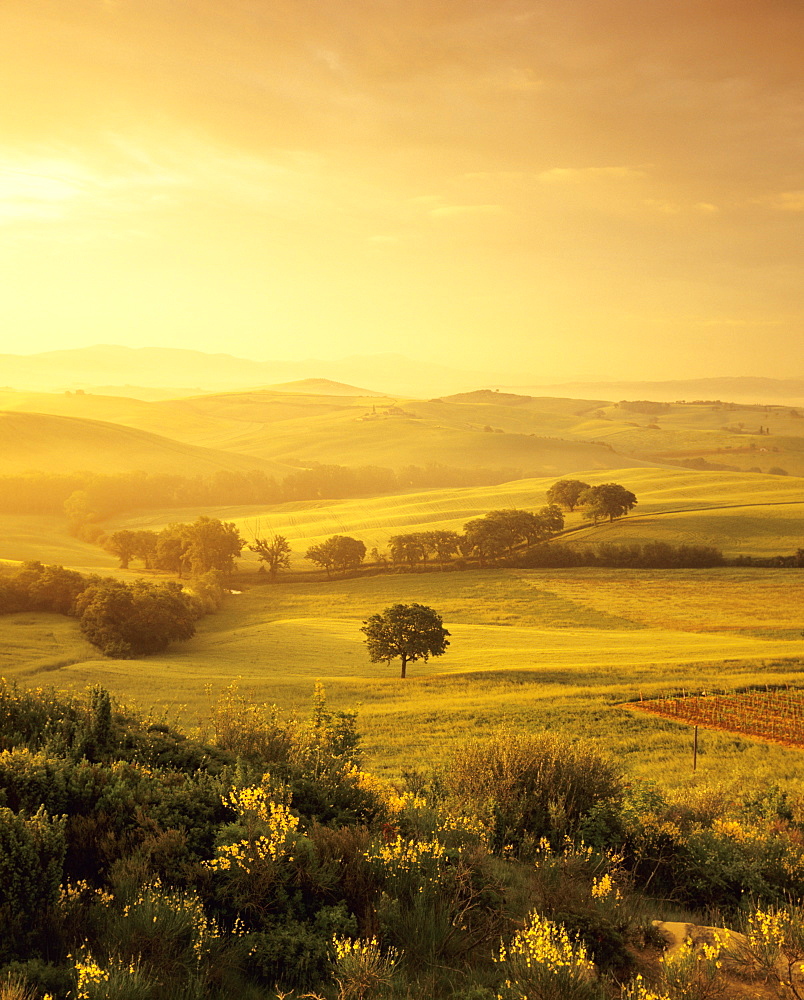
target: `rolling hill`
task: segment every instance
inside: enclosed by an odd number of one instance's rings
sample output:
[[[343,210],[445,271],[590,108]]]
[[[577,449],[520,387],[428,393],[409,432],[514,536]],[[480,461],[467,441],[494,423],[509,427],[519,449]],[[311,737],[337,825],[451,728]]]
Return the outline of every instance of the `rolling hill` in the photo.
[[[36,394],[0,390],[0,409],[47,413],[111,422],[174,438],[185,443],[232,452],[290,468],[317,463],[354,466],[373,465],[401,470],[407,465],[468,467],[502,470],[509,476],[568,475],[582,470],[630,465],[687,465],[701,469],[804,474],[804,419],[797,408],[778,405],[715,404],[615,403],[599,398],[580,399],[531,396],[484,390],[427,400],[360,395],[363,390],[320,379],[288,384],[282,388],[206,394],[169,400],[147,401],[86,393]]]
[[[493,406],[483,400],[396,400],[382,397],[265,390],[210,394],[173,400],[147,401],[81,393],[42,394],[0,391],[0,408],[97,420],[168,436],[189,444],[226,451],[285,469],[317,463],[354,466],[371,465],[401,469],[409,465],[434,465],[505,470],[509,475],[561,475],[578,470],[623,466],[623,458],[613,453],[611,444],[592,441],[572,432],[586,411],[599,405],[601,401],[528,401],[530,405],[502,405],[495,393]],[[324,388],[319,380],[314,388]]]
[[[168,472],[188,476],[209,474],[221,470],[228,471],[258,469],[274,474],[278,467],[259,459],[185,444],[163,436],[108,422],[47,414],[0,411],[0,472],[5,474],[34,471],[61,473],[76,471],[117,472],[128,471]]]
[[[715,400],[736,401],[754,404],[772,404],[793,405],[804,404],[804,378],[776,379],[744,376],[732,377],[655,381],[570,382],[558,384],[525,384],[498,386],[512,392],[542,395],[599,395],[611,399],[650,399],[670,402],[678,400]]]
[[[383,397],[387,394],[371,390],[365,389],[323,378],[308,378],[265,387],[270,390],[287,393],[298,393],[306,395],[319,395],[365,397]]]
[[[221,353],[211,354],[195,350],[155,347],[131,348],[108,344],[28,355],[0,355],[0,382],[9,387],[41,390],[90,389],[95,386],[117,385],[123,372],[127,381],[153,387],[198,386],[204,391],[225,391],[310,378],[371,385],[386,392],[416,395],[458,390],[485,383],[494,378],[505,380],[505,373],[472,372],[394,354],[352,356],[338,360],[256,361]]]

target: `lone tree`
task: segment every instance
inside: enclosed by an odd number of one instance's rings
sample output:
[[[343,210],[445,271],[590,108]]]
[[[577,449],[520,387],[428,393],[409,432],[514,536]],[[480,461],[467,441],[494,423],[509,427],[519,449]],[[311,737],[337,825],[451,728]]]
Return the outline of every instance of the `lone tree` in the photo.
[[[260,561],[266,564],[270,579],[275,580],[280,569],[289,569],[291,548],[286,538],[281,535],[272,535],[267,537],[255,537],[253,543],[248,546],[249,550],[256,553]]]
[[[442,619],[432,608],[415,603],[409,605],[395,604],[365,621],[361,630],[366,636],[366,643],[371,662],[385,662],[390,664],[391,660],[397,658],[401,659],[401,677],[405,679],[407,663],[421,659],[427,662],[430,656],[436,657],[445,653],[450,633],[442,627]]]

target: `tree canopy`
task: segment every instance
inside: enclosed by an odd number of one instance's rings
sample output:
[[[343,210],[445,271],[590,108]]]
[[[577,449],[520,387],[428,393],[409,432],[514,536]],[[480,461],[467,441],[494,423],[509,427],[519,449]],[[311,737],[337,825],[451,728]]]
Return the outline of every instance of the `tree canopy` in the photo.
[[[325,568],[328,577],[332,571],[344,573],[351,569],[357,569],[365,559],[366,549],[364,542],[349,536],[342,536],[336,535],[317,545],[310,547],[304,557]]]
[[[580,498],[584,492],[590,488],[588,484],[582,481],[565,479],[557,481],[548,490],[546,495],[550,504],[556,504],[572,512],[578,504]]]
[[[550,538],[554,534],[563,529],[564,519],[558,506],[552,504],[542,508],[538,513],[515,509],[504,509],[494,510],[481,517],[472,520],[463,525],[469,551],[477,554],[481,566],[505,554],[511,554],[515,547],[522,545],[526,548]]]
[[[119,530],[106,537],[101,544],[120,559],[121,568],[127,568],[132,559],[141,559],[147,569],[158,569],[176,573],[199,576],[212,571],[229,574],[236,568],[236,559],[245,544],[235,524],[201,515],[194,523],[172,523],[159,532],[144,530]]]
[[[184,594],[180,584],[173,582],[155,585],[137,579],[131,585],[113,579],[104,579],[90,585],[76,598],[75,605],[81,629],[87,638],[107,655],[117,658],[128,658],[162,651],[174,640],[187,640],[195,633],[194,618],[198,617],[198,610],[191,598]]]
[[[626,514],[638,503],[634,494],[618,484],[612,483],[607,483],[588,488],[579,498],[579,504],[585,506],[584,517],[595,522],[606,517],[611,521]]]
[[[248,546],[249,550],[256,553],[260,561],[266,565],[271,579],[275,579],[280,569],[288,569],[290,562],[291,548],[286,538],[281,535],[273,535],[266,537],[255,537],[253,543]]]
[[[448,638],[450,634],[443,626],[442,619],[432,608],[416,603],[407,605],[395,604],[372,616],[364,622],[361,630],[366,636],[365,640],[371,662],[389,662],[398,658],[401,662],[401,677],[405,679],[407,663],[422,659],[426,663],[430,656],[436,657],[444,654],[449,643]]]

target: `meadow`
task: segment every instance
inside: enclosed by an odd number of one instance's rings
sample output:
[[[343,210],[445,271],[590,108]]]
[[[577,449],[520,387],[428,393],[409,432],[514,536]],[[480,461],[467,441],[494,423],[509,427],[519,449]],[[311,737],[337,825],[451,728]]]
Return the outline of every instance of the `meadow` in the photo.
[[[617,481],[639,498],[633,513],[612,523],[589,524],[578,510],[567,515],[561,543],[570,547],[655,542],[719,547],[727,558],[792,555],[804,545],[804,480],[789,476],[681,468],[657,463],[649,449],[716,455],[737,434],[768,442],[768,435],[722,429],[723,407],[676,407],[656,419],[595,400],[530,400],[487,392],[391,407],[389,401],[295,397],[257,391],[150,404],[115,403],[118,423],[99,424],[107,404],[69,394],[49,402],[54,414],[44,422],[22,408],[6,421],[6,431],[25,430],[57,469],[93,454],[96,469],[110,448],[119,461],[200,473],[256,465],[290,469],[320,461],[389,463],[441,461],[487,469],[520,466],[533,474],[494,486],[421,490],[393,495],[248,506],[143,508],[81,525],[92,530],[152,529],[205,516],[235,523],[244,539],[282,534],[292,546],[291,566],[272,583],[246,548],[220,609],[198,621],[195,636],[153,656],[107,659],[83,637],[76,618],[27,611],[0,615],[0,674],[22,687],[90,694],[90,707],[77,710],[90,753],[102,748],[104,687],[118,704],[146,716],[137,739],[171,761],[194,745],[249,732],[255,715],[237,716],[238,697],[277,710],[292,731],[307,734],[311,710],[354,712],[366,759],[348,773],[402,803],[398,789],[451,789],[464,808],[466,789],[454,784],[456,773],[479,774],[487,757],[558,740],[562,762],[579,749],[581,782],[592,786],[595,754],[581,740],[588,737],[624,777],[622,818],[590,818],[592,834],[618,844],[620,820],[641,845],[634,871],[655,898],[633,913],[686,920],[706,906],[733,905],[758,884],[772,900],[795,890],[800,825],[780,838],[782,810],[804,800],[803,751],[739,732],[698,727],[696,770],[689,721],[633,710],[646,699],[701,695],[788,686],[803,691],[804,647],[800,568],[726,565],[708,569],[636,570],[589,566],[560,569],[485,568],[457,560],[444,569],[407,573],[373,563],[394,534],[443,529],[461,532],[467,521],[504,508],[540,510],[555,479],[568,476],[593,484]],[[89,574],[165,581],[166,573],[148,573],[136,562],[123,571],[109,551],[70,535],[66,516],[21,514],[0,517],[0,572],[12,572],[23,559],[59,564]],[[445,656],[411,663],[403,681],[398,662],[371,664],[360,627],[369,616],[399,601],[436,608],[451,636]],[[266,983],[300,984],[300,967],[287,943],[318,941],[322,969],[309,971],[307,986],[328,974],[331,934],[291,920],[284,896],[279,910],[291,922],[255,921],[264,949]],[[210,795],[216,809],[222,796],[189,752],[184,778],[169,769],[167,786],[190,783],[164,843],[183,844],[185,824],[194,838],[219,836],[201,814]],[[410,976],[430,975],[430,985],[404,996],[462,996],[452,961],[416,958],[422,936],[415,894],[416,922],[393,939],[411,956]],[[328,578],[303,557],[307,549],[336,534],[358,537],[370,553],[365,567],[350,576]],[[332,787],[310,798],[310,775],[322,762],[318,728],[299,776],[293,805],[335,810]],[[756,880],[757,866],[776,860],[782,838],[794,859],[778,885]],[[599,943],[596,881],[577,901],[580,922]],[[577,919],[563,907],[577,889],[571,878],[538,905],[562,921]],[[314,857],[327,858],[335,836],[351,844],[349,828],[311,827],[323,838]],[[673,829],[672,863],[657,879],[657,845]],[[529,856],[514,896],[533,894],[534,858]],[[560,826],[564,813],[552,779],[545,815]],[[131,843],[121,838],[119,864],[128,872]],[[276,777],[276,756],[250,763]],[[141,777],[139,764],[115,764],[115,773]],[[86,838],[80,815],[71,834],[83,852]],[[134,828],[151,829],[149,815],[137,806]],[[121,936],[117,930],[106,959],[114,966]],[[35,922],[27,899],[19,901],[24,924]],[[689,909],[677,910],[676,893],[683,888]],[[411,827],[419,841],[431,835],[425,825]],[[68,941],[60,959],[69,963],[76,946]],[[160,971],[161,924],[153,938]],[[244,731],[219,724],[247,718]],[[199,758],[215,762],[216,754],[203,745]],[[129,905],[106,916],[128,920]],[[449,966],[440,994],[434,978]],[[9,704],[24,704],[28,692],[13,695]],[[209,844],[197,853],[208,869]],[[173,919],[175,898],[168,895],[166,913]],[[338,756],[325,749],[326,771]],[[191,735],[172,738],[171,725]],[[446,941],[458,925],[450,915]],[[430,802],[420,818],[431,824]],[[170,427],[175,439],[154,434]]]
[[[202,723],[215,697],[234,680],[257,700],[305,712],[316,680],[322,681],[334,708],[357,708],[370,769],[398,778],[402,771],[441,765],[464,739],[506,725],[522,731],[550,730],[594,737],[622,759],[629,772],[672,786],[690,781],[690,734],[686,726],[634,714],[621,704],[629,699],[674,692],[728,689],[749,684],[798,683],[804,662],[799,589],[793,570],[719,570],[630,572],[587,568],[549,571],[501,570],[370,576],[348,580],[251,586],[227,600],[222,610],[202,621],[195,638],[160,655],[136,660],[104,660],[82,639],[73,620],[27,613],[0,618],[0,673],[27,684],[79,690],[99,682],[121,698],[194,727]],[[452,636],[445,657],[412,665],[406,682],[398,678],[398,666],[369,663],[359,628],[366,616],[396,601],[417,601],[437,608]],[[712,731],[701,738],[696,782],[727,778],[738,785],[804,777],[800,752]]]
[[[401,469],[411,464],[518,470],[521,476],[563,476],[577,471],[670,463],[698,459],[747,471],[782,469],[791,475],[804,476],[804,444],[801,415],[787,406],[675,403],[644,413],[624,403],[590,399],[546,398],[483,390],[428,400],[347,395],[324,386],[324,394],[301,391],[251,390],[154,401],[88,393],[35,393],[0,390],[0,437],[4,444],[2,463],[8,469],[27,470],[44,460],[51,471],[72,471],[89,468],[164,468],[172,452],[174,465],[189,470],[261,467],[280,477],[305,464],[376,465]],[[102,457],[91,442],[104,440]]]

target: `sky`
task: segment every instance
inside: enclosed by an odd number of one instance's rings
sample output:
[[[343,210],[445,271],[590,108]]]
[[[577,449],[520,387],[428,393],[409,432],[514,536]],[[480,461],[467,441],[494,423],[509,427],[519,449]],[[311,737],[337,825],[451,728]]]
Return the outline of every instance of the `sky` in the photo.
[[[795,0],[219,0],[1,0],[0,22],[0,353],[30,353],[97,344],[183,347],[262,360],[341,357],[392,352],[464,368],[513,372],[520,381],[687,378],[721,375],[804,376],[804,99],[804,2]]]

